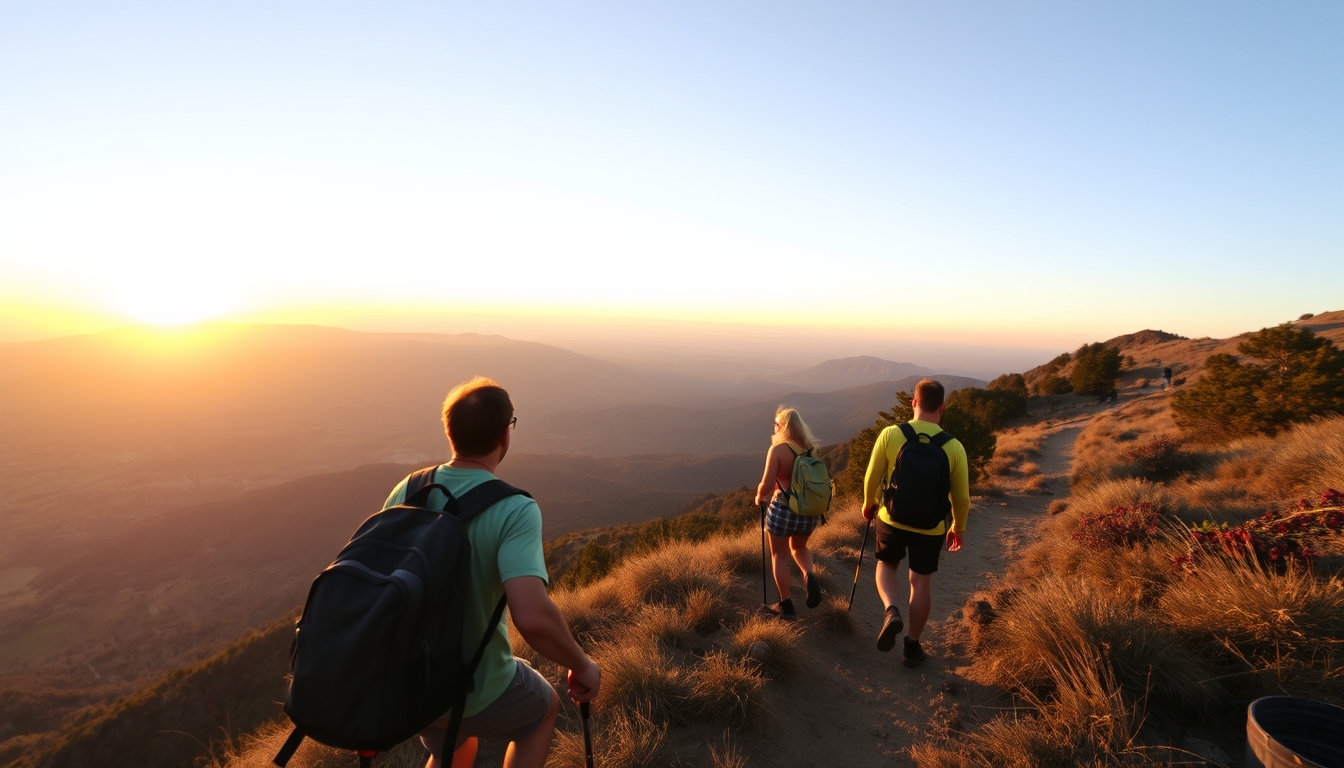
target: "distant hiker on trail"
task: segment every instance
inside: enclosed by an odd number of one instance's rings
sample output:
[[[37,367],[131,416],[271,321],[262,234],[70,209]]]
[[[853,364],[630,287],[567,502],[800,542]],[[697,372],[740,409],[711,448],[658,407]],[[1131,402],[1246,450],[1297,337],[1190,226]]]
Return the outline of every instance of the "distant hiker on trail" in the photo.
[[[904,626],[898,606],[900,596],[897,567],[909,551],[909,629],[904,640],[903,665],[917,667],[927,656],[918,642],[931,610],[931,579],[936,570],[945,539],[950,552],[960,551],[969,509],[969,478],[967,458],[962,444],[938,426],[944,410],[944,386],[933,379],[922,379],[916,386],[912,404],[914,417],[910,422],[885,428],[877,437],[865,475],[863,517],[870,522],[876,513],[876,588],[886,610],[877,641],[879,651],[890,651]],[[953,519],[950,530],[946,525],[949,515]]]
[[[755,495],[755,502],[758,507],[769,501],[769,508],[765,518],[765,528],[769,534],[770,552],[773,576],[781,600],[769,607],[770,611],[784,618],[796,617],[796,610],[791,599],[791,578],[788,562],[791,557],[803,574],[809,609],[816,607],[821,603],[820,587],[813,574],[813,557],[807,546],[808,539],[815,527],[825,521],[823,514],[801,515],[790,509],[789,494],[801,490],[792,488],[795,463],[800,456],[815,450],[818,443],[796,409],[780,407],[775,415],[773,425],[774,433],[767,456],[763,478]]]
[[[1164,367],[1162,373],[1163,387],[1164,391],[1171,389],[1172,385],[1172,368],[1168,367]]]
[[[503,595],[520,635],[541,655],[568,669],[569,696],[580,703],[590,701],[599,691],[599,669],[575,641],[562,614],[547,594],[548,576],[543,555],[541,513],[535,501],[521,494],[494,503],[464,526],[472,549],[464,631],[468,638],[483,638],[495,607]],[[445,766],[449,752],[453,768],[466,768],[474,763],[479,738],[509,741],[504,764],[509,768],[543,765],[549,753],[560,701],[551,685],[527,663],[513,657],[506,620],[498,617],[465,705],[456,745],[445,745],[448,720],[442,717],[419,735],[431,755],[427,768]],[[454,388],[445,399],[442,416],[452,453],[451,460],[433,469],[432,481],[447,488],[457,498],[490,479],[508,451],[516,419],[508,393],[493,380],[477,377]],[[401,481],[386,501],[385,508],[404,502],[407,480]],[[428,500],[440,509],[447,498],[435,489]],[[476,650],[477,640],[470,640],[468,653]]]

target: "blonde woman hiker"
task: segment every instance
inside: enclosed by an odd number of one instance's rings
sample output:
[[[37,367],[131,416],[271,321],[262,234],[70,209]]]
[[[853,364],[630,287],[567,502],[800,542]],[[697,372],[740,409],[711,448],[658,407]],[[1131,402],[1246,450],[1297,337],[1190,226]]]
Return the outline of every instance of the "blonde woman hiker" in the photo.
[[[768,607],[771,612],[787,619],[795,617],[796,611],[791,598],[790,558],[796,563],[804,578],[807,606],[812,609],[821,603],[820,589],[813,575],[813,557],[806,543],[813,530],[826,519],[822,515],[804,516],[790,510],[788,499],[795,461],[798,456],[816,448],[817,441],[796,409],[780,407],[774,418],[774,432],[768,453],[763,477],[754,498],[758,507],[769,501],[769,509],[765,517],[765,528],[768,533],[773,576],[781,600]]]

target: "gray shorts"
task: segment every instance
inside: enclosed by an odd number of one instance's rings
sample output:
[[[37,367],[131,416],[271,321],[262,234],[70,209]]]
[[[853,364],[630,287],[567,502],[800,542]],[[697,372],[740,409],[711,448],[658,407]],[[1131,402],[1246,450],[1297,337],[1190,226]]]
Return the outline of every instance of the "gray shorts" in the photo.
[[[555,691],[551,684],[525,661],[518,659],[514,678],[504,692],[483,710],[462,720],[455,748],[472,736],[489,740],[518,741],[530,735],[545,718]],[[423,745],[434,755],[447,762],[443,750],[447,732],[448,722],[446,717],[437,720],[419,733]]]

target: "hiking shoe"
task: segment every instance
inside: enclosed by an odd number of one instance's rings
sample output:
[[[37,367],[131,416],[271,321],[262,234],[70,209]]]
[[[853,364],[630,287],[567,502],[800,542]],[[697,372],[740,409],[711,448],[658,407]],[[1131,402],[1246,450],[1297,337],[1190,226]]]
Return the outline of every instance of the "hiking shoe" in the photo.
[[[807,574],[805,578],[807,595],[806,604],[808,608],[815,608],[819,606],[822,599],[820,586],[815,577],[811,574]]]
[[[790,599],[774,603],[768,606],[768,610],[773,614],[781,619],[790,620],[796,619],[796,611]]]
[[[896,637],[904,627],[903,621],[897,607],[893,604],[885,609],[884,620],[877,639],[877,648],[883,652],[889,652],[894,646]]]
[[[927,654],[923,650],[919,642],[908,637],[904,637],[904,643],[903,658],[902,662],[904,666],[912,668],[918,666],[927,658]]]

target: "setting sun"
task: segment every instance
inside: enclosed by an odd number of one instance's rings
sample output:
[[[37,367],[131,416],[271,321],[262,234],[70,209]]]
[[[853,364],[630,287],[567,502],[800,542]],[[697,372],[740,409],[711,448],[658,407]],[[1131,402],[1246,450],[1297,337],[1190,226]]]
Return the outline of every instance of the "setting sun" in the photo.
[[[180,326],[219,317],[236,309],[233,298],[217,286],[202,282],[186,287],[148,282],[138,282],[120,286],[108,299],[110,309],[135,321],[147,324],[167,327]]]

